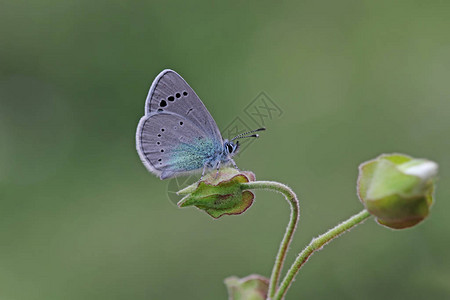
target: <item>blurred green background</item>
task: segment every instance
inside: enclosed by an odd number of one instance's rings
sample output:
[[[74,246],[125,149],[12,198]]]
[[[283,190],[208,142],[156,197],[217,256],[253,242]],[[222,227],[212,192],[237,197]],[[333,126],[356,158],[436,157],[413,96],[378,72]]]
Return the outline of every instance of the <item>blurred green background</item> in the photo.
[[[289,207],[281,196],[267,192],[257,192],[254,205],[242,216],[226,216],[216,221],[195,208],[179,209],[167,199],[167,181],[162,181],[146,171],[135,150],[135,132],[152,79],[165,67],[178,71],[198,93],[222,129],[231,122],[263,90],[284,111],[282,116],[267,124],[268,130],[236,159],[240,168],[254,171],[259,179],[280,181],[291,186],[301,198],[301,221],[287,260],[288,265],[310,239],[362,209],[354,191],[358,164],[385,152],[401,152],[434,160],[440,164],[440,179],[431,216],[416,228],[402,231],[387,230],[371,220],[326,247],[305,265],[288,294],[287,299],[442,299],[450,297],[450,201],[450,180],[447,172],[450,168],[450,3],[446,1],[193,1],[109,1],[1,0],[0,11],[0,299],[227,299],[223,278],[258,273],[268,277],[289,216]]]

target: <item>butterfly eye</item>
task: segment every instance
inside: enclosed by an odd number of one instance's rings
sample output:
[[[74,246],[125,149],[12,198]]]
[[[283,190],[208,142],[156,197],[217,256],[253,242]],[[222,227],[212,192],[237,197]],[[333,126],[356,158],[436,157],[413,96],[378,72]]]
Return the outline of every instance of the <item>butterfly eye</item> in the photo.
[[[227,146],[227,151],[230,153],[234,152],[233,151],[233,147],[229,144],[227,144],[226,148]]]

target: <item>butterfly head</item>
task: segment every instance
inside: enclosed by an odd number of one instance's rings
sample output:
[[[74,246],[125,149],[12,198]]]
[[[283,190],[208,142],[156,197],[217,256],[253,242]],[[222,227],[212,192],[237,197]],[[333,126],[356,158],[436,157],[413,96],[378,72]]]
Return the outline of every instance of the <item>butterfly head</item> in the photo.
[[[224,154],[226,154],[226,156],[232,156],[236,154],[239,148],[239,143],[237,140],[235,144],[231,139],[231,141],[227,140],[225,140],[224,143]]]
[[[265,130],[265,128],[260,128],[255,130],[254,130],[243,133],[236,136],[230,140],[225,140],[224,143],[224,154],[225,154],[229,157],[233,156],[234,155],[238,152],[239,146],[239,141],[233,142],[236,140],[240,139],[253,137],[256,138],[260,136],[257,134],[253,134],[256,132]]]

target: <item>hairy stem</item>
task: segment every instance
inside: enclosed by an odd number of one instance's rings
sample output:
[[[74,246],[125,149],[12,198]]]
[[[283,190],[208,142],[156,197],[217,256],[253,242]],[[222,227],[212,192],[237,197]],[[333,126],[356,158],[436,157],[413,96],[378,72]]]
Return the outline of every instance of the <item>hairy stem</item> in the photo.
[[[314,252],[321,249],[325,244],[359,224],[366,220],[371,214],[365,209],[360,212],[352,217],[331,229],[325,233],[313,239],[310,243],[298,256],[293,264],[288,271],[275,295],[274,300],[280,300],[283,298],[294,279],[300,269]]]
[[[281,193],[285,196],[291,207],[290,221],[289,222],[284,236],[279,248],[278,252],[269,282],[268,299],[271,299],[275,294],[277,290],[277,286],[280,275],[287,252],[298,222],[300,213],[299,204],[296,194],[287,186],[278,182],[266,181],[255,181],[241,184],[243,189],[265,189]]]

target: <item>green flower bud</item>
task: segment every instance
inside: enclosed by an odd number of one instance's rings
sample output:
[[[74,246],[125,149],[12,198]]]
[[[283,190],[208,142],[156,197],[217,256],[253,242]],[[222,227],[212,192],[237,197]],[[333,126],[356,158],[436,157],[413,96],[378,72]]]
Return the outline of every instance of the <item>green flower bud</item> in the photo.
[[[430,207],[433,202],[433,194],[435,182],[438,170],[438,166],[435,162],[424,159],[414,159],[408,156],[400,154],[384,154],[373,160],[361,164],[359,168],[359,174],[357,186],[359,198],[369,212],[376,217],[377,222],[390,228],[397,229],[407,228],[416,225],[428,216]]]
[[[233,276],[225,279],[225,284],[227,287],[229,296],[229,300],[265,300],[267,296],[269,281],[268,279],[259,275],[253,274],[241,279]]]
[[[220,170],[218,174],[215,172],[205,175],[203,179],[179,191],[177,194],[181,195],[185,195],[177,204],[179,207],[194,206],[204,211],[214,218],[218,218],[226,214],[241,214],[252,205],[254,197],[253,193],[249,191],[245,191],[241,188],[241,184],[247,182],[255,180],[255,175],[251,172],[237,170],[233,168],[225,168]]]

